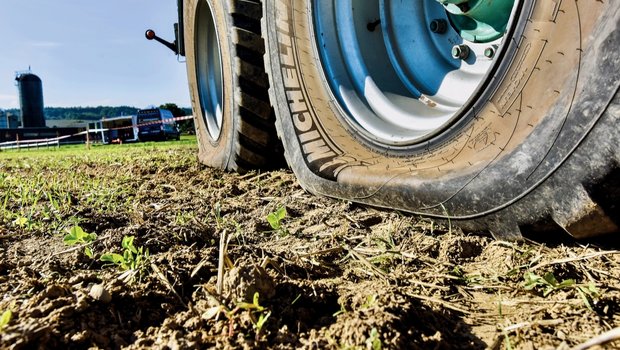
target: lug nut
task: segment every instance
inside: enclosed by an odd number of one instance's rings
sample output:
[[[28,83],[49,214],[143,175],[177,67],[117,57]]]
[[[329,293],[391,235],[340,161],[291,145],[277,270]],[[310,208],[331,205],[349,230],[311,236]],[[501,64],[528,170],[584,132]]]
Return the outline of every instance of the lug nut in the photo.
[[[490,59],[494,57],[496,53],[498,47],[497,45],[493,45],[489,47],[487,47],[484,51],[484,56]]]
[[[464,60],[467,59],[470,53],[470,48],[466,45],[463,44],[459,45],[454,45],[451,51],[451,54],[454,59],[460,59]]]
[[[430,24],[430,28],[431,32],[439,34],[444,34],[447,30],[447,21],[443,19],[434,19],[436,20],[432,20]]]

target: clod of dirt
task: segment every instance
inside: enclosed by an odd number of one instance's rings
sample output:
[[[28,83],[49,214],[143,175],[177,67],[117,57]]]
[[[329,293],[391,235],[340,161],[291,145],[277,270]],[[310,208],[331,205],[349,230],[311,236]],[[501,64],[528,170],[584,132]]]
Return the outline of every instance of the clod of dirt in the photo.
[[[483,250],[483,238],[474,236],[452,236],[441,240],[439,251],[439,258],[454,264],[458,264],[472,259],[481,254]]]
[[[111,300],[111,295],[109,292],[103,285],[99,284],[94,284],[91,288],[89,294],[93,299],[101,302],[105,304],[109,303]]]
[[[60,297],[63,297],[69,294],[69,293],[65,287],[59,284],[53,284],[49,286],[48,286],[43,294],[43,296],[49,299],[56,299]]]
[[[101,281],[100,277],[94,273],[89,273],[79,272],[69,278],[68,284],[74,286],[74,288],[80,288],[87,285],[100,283]]]
[[[254,294],[258,292],[261,300],[272,298],[275,294],[275,283],[272,277],[261,267],[252,265],[250,266],[245,265],[232,268],[225,276],[224,281],[224,286],[225,290],[233,300],[239,301],[252,302]]]

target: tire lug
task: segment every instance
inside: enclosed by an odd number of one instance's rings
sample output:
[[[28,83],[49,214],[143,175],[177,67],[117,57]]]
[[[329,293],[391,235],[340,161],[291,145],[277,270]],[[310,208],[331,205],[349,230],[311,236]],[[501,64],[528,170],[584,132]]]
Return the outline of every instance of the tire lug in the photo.
[[[484,51],[484,56],[490,59],[492,59],[495,55],[498,47],[497,45],[493,45],[489,47],[487,47]]]
[[[443,19],[433,19],[430,24],[430,28],[431,32],[438,34],[442,34],[446,33],[447,29],[447,21]]]
[[[451,54],[454,59],[460,59],[464,60],[468,58],[470,53],[470,48],[466,45],[464,44],[460,44],[462,45],[454,45],[451,51]]]

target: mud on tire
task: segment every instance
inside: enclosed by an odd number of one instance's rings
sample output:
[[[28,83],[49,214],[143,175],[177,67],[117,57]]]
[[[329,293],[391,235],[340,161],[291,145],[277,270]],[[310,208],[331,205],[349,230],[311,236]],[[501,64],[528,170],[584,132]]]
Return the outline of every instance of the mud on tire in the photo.
[[[615,2],[585,1],[518,1],[517,18],[509,31],[511,38],[502,45],[501,63],[492,70],[483,89],[473,94],[456,119],[433,134],[405,145],[393,145],[365,136],[349,115],[350,111],[333,87],[333,64],[325,67],[317,42],[325,42],[323,28],[316,28],[316,3],[299,0],[266,0],[263,24],[267,42],[267,69],[270,75],[272,102],[279,118],[277,123],[288,161],[304,188],[314,193],[385,207],[399,209],[441,219],[449,218],[467,230],[488,230],[498,237],[518,240],[522,226],[560,227],[578,238],[618,231],[618,210],[620,147],[620,98],[618,92],[620,80],[620,29],[620,6]]]

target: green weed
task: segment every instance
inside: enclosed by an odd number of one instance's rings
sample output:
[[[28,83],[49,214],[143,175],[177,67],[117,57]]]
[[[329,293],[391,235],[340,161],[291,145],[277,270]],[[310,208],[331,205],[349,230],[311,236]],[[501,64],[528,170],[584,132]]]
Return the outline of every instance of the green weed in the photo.
[[[254,328],[256,331],[256,338],[259,339],[260,337],[261,331],[269,316],[271,315],[271,311],[268,312],[259,314],[258,320],[254,323]]]
[[[230,237],[232,239],[236,239],[239,244],[243,246],[247,244],[246,243],[244,233],[241,224],[234,219],[226,216],[222,216],[222,206],[220,202],[216,202],[213,208],[213,214],[215,221],[218,232],[219,231],[227,230],[231,234]]]
[[[260,293],[256,292],[253,296],[253,301],[252,303],[242,302],[238,303],[237,306],[238,308],[246,310],[250,310],[263,311],[264,307],[259,304],[259,294]]]
[[[127,281],[131,281],[136,274],[143,275],[146,271],[148,267],[149,255],[148,247],[145,251],[144,247],[136,247],[133,243],[135,236],[125,236],[122,241],[123,254],[109,253],[103,254],[100,259],[102,261],[111,265],[115,265],[122,271],[127,272]]]
[[[556,291],[563,289],[574,289],[583,301],[585,306],[590,310],[593,311],[592,303],[600,297],[599,291],[594,284],[590,283],[586,285],[582,284],[577,284],[573,279],[569,279],[558,282],[552,272],[545,273],[542,277],[530,272],[526,272],[524,276],[524,282],[523,287],[527,290],[532,290],[542,292],[543,297],[545,297]]]
[[[66,245],[71,246],[78,244],[81,245],[85,245],[84,250],[84,254],[91,258],[94,256],[90,246],[96,239],[97,235],[93,233],[87,233],[79,226],[73,226],[69,231],[69,233],[64,236],[63,240]]]
[[[511,339],[510,341],[510,337],[508,333],[504,331],[503,333],[505,342],[505,349],[507,350],[511,350],[513,349]]]
[[[479,274],[466,274],[462,267],[458,265],[455,265],[452,270],[447,273],[457,279],[453,280],[458,284],[468,286],[483,286],[484,282],[491,281],[496,281],[497,278],[490,277],[486,277]]]
[[[344,314],[348,312],[345,305],[342,303],[340,303],[340,310],[339,310],[332,314],[333,317],[335,317],[341,314]]]
[[[8,325],[12,318],[12,314],[11,310],[5,310],[0,317],[0,333],[2,333],[5,327]]]
[[[195,214],[192,212],[188,212],[182,211],[184,212],[177,213],[175,216],[174,224],[178,226],[185,226],[191,223],[195,218]]]
[[[526,272],[524,275],[524,280],[525,280],[523,285],[524,289],[542,292],[544,298],[550,294],[559,290],[569,288],[575,286],[575,281],[572,279],[563,280],[562,282],[558,282],[552,272],[545,273],[542,277],[531,272]]]
[[[361,309],[367,309],[371,308],[377,304],[378,300],[378,296],[375,294],[374,294],[366,297],[366,301],[361,305]]]
[[[377,350],[381,350],[382,348],[382,343],[378,332],[376,328],[372,328],[372,329],[369,336],[366,341],[366,348],[368,349]]]
[[[267,321],[271,314],[271,312],[259,304],[259,294],[257,291],[253,296],[253,302],[251,303],[243,302],[237,303],[236,307],[231,310],[222,304],[208,309],[202,316],[205,319],[211,319],[216,317],[220,314],[226,315],[224,316],[233,323],[235,320],[235,315],[241,310],[248,312],[255,331],[256,340],[259,340],[263,329]]]
[[[17,226],[17,227],[30,229],[33,225],[32,221],[29,218],[21,216],[15,216],[17,217],[13,220],[13,224]]]
[[[253,299],[253,303],[242,302],[236,305],[238,308],[250,311],[250,318],[253,324],[253,327],[256,331],[256,339],[259,340],[261,332],[267,320],[271,314],[271,311],[267,311],[264,307],[259,304],[259,293],[255,292]],[[258,315],[258,318],[255,316]]]
[[[368,258],[371,263],[376,264],[385,268],[390,268],[395,261],[400,257],[402,257],[400,250],[400,248],[396,243],[394,239],[391,231],[383,236],[375,237],[370,238],[372,245],[379,253],[378,254]]]
[[[589,283],[587,286],[579,285],[576,286],[576,289],[583,301],[586,306],[590,311],[594,311],[592,305],[594,301],[600,298],[600,293],[596,287],[593,283]]]
[[[221,213],[221,204],[219,201],[215,204],[214,209],[214,214],[216,222],[217,228],[220,229],[222,228],[223,220]]]
[[[286,207],[282,206],[275,211],[268,214],[267,219],[269,224],[274,231],[279,232],[283,236],[287,235],[288,233],[281,223],[286,218],[287,214]]]

